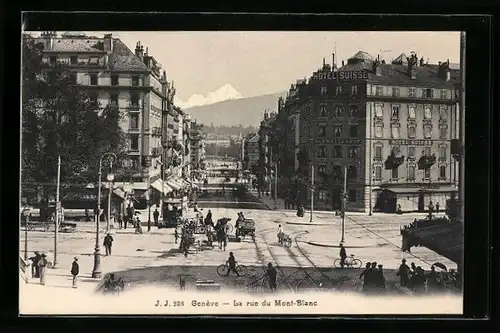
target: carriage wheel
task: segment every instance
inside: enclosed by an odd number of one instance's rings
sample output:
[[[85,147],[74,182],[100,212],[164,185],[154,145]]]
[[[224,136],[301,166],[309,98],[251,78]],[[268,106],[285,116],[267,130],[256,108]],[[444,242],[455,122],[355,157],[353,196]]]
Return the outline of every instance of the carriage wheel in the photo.
[[[283,245],[288,248],[291,247],[292,243],[291,239],[289,238],[283,240]]]
[[[337,268],[341,267],[341,260],[339,259],[335,259],[333,265],[336,269]]]
[[[227,223],[227,231],[228,233],[232,233],[234,229],[233,225],[229,223]]]
[[[222,264],[217,267],[217,273],[219,276],[223,276],[227,274],[229,267],[227,265],[223,264]]]

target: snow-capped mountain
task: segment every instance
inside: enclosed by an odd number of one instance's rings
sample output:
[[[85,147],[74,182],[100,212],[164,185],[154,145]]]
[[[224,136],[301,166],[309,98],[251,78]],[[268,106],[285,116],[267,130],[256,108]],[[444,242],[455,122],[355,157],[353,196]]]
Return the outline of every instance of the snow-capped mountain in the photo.
[[[226,84],[215,91],[209,93],[204,96],[200,94],[193,94],[187,101],[183,101],[178,98],[174,103],[182,108],[189,108],[191,107],[208,105],[228,100],[240,99],[244,97],[230,84]]]

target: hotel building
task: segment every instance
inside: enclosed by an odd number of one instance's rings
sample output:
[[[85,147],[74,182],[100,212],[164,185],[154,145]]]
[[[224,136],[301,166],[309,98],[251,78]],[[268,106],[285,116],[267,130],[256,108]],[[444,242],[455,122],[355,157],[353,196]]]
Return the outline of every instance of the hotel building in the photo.
[[[377,211],[394,212],[399,207],[404,211],[424,211],[432,200],[444,208],[446,200],[455,192],[458,179],[458,165],[452,156],[451,147],[453,140],[458,138],[458,105],[459,71],[448,61],[436,64],[427,64],[414,53],[408,57],[403,54],[389,63],[360,51],[339,68],[325,64],[307,80],[299,80],[291,87],[285,101],[278,101],[278,113],[273,124],[266,124],[265,128],[273,128],[271,143],[263,148],[263,152],[273,150],[272,160],[296,166],[294,174],[285,168],[278,172],[283,189],[281,195],[288,190],[292,196],[306,205],[310,202],[312,165],[315,171],[314,193],[315,197],[315,207],[323,209],[339,209],[341,205],[345,175],[347,179],[346,209],[367,212]]]

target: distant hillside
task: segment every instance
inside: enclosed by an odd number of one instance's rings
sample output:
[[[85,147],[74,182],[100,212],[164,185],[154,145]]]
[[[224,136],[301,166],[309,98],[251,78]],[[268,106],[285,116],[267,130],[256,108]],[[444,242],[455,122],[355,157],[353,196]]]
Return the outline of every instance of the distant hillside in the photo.
[[[199,106],[186,109],[196,121],[208,125],[212,124],[215,126],[221,125],[228,126],[236,126],[240,125],[249,126],[258,126],[263,117],[264,110],[276,111],[279,97],[286,95],[286,92],[278,93],[253,97],[225,101],[203,106]]]

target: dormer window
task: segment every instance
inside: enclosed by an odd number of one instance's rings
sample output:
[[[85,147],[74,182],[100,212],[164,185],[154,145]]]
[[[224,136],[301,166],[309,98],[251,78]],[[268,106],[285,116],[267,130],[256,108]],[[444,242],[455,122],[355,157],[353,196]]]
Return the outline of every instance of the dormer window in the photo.
[[[119,78],[118,75],[111,75],[111,85],[114,86],[118,86],[119,82]]]
[[[448,97],[448,91],[446,90],[441,90],[440,93],[440,98],[443,99],[447,99]]]
[[[409,88],[408,96],[411,97],[416,97],[416,88],[412,87]]]
[[[434,97],[434,93],[432,92],[434,92],[432,88],[425,88],[427,89],[423,89],[423,94],[425,98],[432,98]]]

